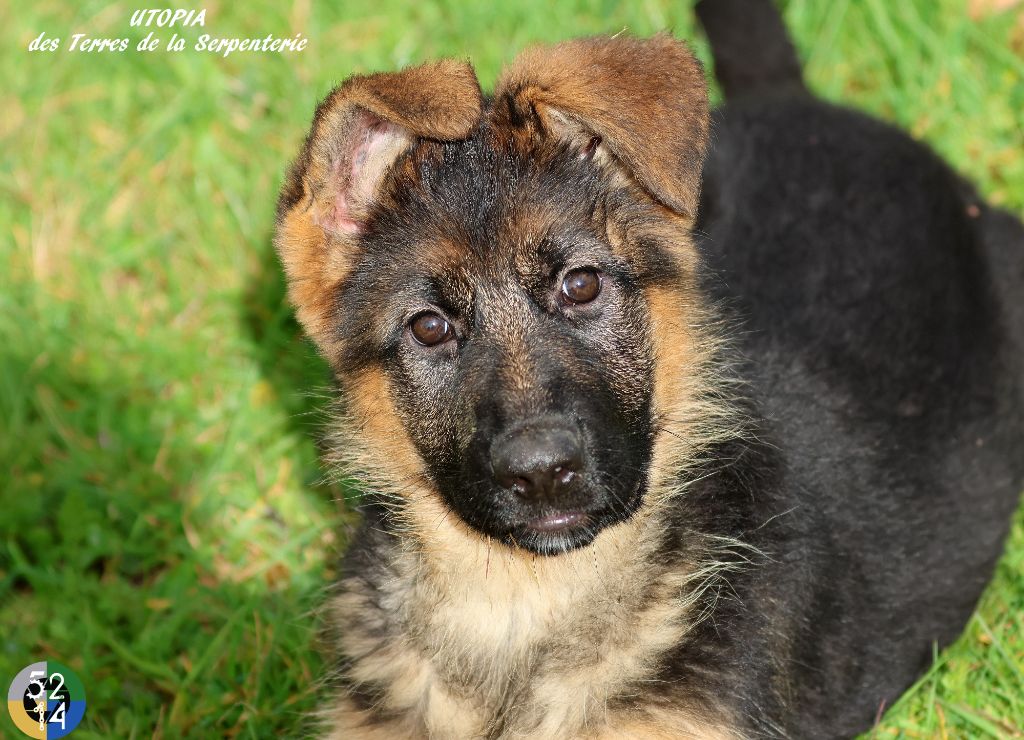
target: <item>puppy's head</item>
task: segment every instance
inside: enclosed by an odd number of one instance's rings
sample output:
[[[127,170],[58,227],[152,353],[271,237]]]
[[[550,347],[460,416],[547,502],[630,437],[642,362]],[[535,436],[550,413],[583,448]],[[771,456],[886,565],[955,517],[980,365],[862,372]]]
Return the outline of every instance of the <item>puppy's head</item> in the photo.
[[[470,66],[449,60],[400,72],[348,79],[318,107],[311,131],[280,195],[276,241],[300,322],[330,362],[343,391],[347,409],[341,453],[399,517],[423,530],[450,516],[476,532],[533,552],[551,554],[586,545],[604,529],[632,517],[661,473],[681,451],[680,431],[696,392],[690,381],[699,354],[693,280],[696,259],[690,242],[707,133],[707,109],[700,67],[682,43],[660,35],[652,39],[589,39],[526,52],[500,77],[493,99],[484,101]]]

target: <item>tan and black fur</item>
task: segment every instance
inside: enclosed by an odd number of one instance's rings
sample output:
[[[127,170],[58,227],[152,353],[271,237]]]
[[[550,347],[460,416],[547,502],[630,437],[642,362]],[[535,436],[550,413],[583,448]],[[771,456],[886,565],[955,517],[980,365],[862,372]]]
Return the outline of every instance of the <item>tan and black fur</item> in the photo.
[[[280,197],[276,241],[299,319],[336,373],[340,414],[331,429],[331,463],[341,465],[364,487],[364,519],[328,613],[338,650],[337,699],[324,713],[327,736],[339,738],[722,738],[845,735],[858,729],[918,671],[934,639],[951,639],[987,575],[998,546],[924,553],[918,566],[962,574],[957,595],[909,592],[893,583],[875,535],[916,521],[915,491],[935,483],[931,472],[901,478],[860,445],[866,435],[907,434],[887,410],[855,414],[811,345],[785,357],[787,316],[764,329],[767,345],[743,338],[739,321],[761,307],[730,291],[729,224],[728,214],[745,207],[765,229],[800,204],[719,200],[751,158],[707,173],[712,190],[700,193],[710,123],[701,68],[682,42],[665,36],[585,39],[525,52],[501,75],[492,97],[483,97],[470,66],[454,61],[346,80],[321,105]],[[921,424],[986,434],[988,450],[944,447],[945,459],[976,476],[949,491],[1006,492],[972,521],[998,543],[1023,474],[1003,454],[1021,447],[1020,392],[1007,365],[979,360],[957,379],[957,413],[928,406]],[[931,609],[936,616],[900,633],[902,650],[860,659],[855,640],[869,638],[885,624],[852,613],[853,629],[838,616],[855,593],[876,593],[874,579],[890,581],[891,615]],[[503,446],[569,436],[573,448],[569,481],[528,488],[497,473]],[[600,276],[600,294],[583,305],[564,301],[564,280],[580,269]],[[444,318],[451,338],[426,347],[409,328],[426,313]],[[768,76],[763,97],[818,106],[791,75],[778,86]],[[981,323],[1000,323],[1000,296],[964,299]],[[991,334],[974,352],[1019,363],[1003,335]],[[792,52],[772,15],[764,18],[785,61]],[[881,392],[901,396],[905,377],[893,369]],[[851,351],[881,351],[846,328]],[[715,246],[693,238],[700,217],[702,233],[724,234]],[[844,647],[808,655],[820,639]],[[922,168],[942,166],[911,147]],[[856,533],[850,546],[834,539],[844,528]],[[964,292],[991,290],[981,277]],[[911,454],[922,466],[935,447]],[[941,366],[943,348],[922,360]],[[949,391],[940,371],[934,392]],[[976,475],[983,456],[992,475]],[[890,230],[920,228],[894,220]]]

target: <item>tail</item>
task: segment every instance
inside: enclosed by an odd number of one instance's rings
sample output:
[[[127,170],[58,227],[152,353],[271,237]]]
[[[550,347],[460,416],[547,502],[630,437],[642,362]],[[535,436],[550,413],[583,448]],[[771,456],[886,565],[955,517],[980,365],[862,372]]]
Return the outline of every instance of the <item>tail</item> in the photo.
[[[772,0],[700,0],[696,6],[696,14],[711,44],[715,74],[727,99],[749,94],[806,93],[799,59],[785,28],[782,18]]]

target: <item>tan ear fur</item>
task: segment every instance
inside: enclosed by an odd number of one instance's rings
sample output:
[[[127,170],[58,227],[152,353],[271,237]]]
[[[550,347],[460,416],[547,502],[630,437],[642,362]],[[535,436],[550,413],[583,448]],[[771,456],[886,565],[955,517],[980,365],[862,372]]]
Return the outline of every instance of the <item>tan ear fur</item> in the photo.
[[[582,129],[596,137],[652,197],[675,212],[694,217],[699,196],[700,174],[708,138],[708,105],[702,68],[685,44],[664,33],[647,40],[621,36],[580,39],[552,46],[527,49],[503,72],[496,87],[495,100],[507,106],[512,122],[539,119],[542,135],[551,133],[574,140]]]

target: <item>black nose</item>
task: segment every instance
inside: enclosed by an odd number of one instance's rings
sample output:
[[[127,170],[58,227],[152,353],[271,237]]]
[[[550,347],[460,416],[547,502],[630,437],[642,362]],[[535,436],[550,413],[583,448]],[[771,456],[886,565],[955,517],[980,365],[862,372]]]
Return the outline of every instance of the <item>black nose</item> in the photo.
[[[500,437],[492,444],[491,459],[494,476],[499,484],[514,491],[523,498],[536,499],[550,496],[568,487],[582,471],[582,446],[580,436],[575,427],[563,424],[548,423],[527,425]]]

